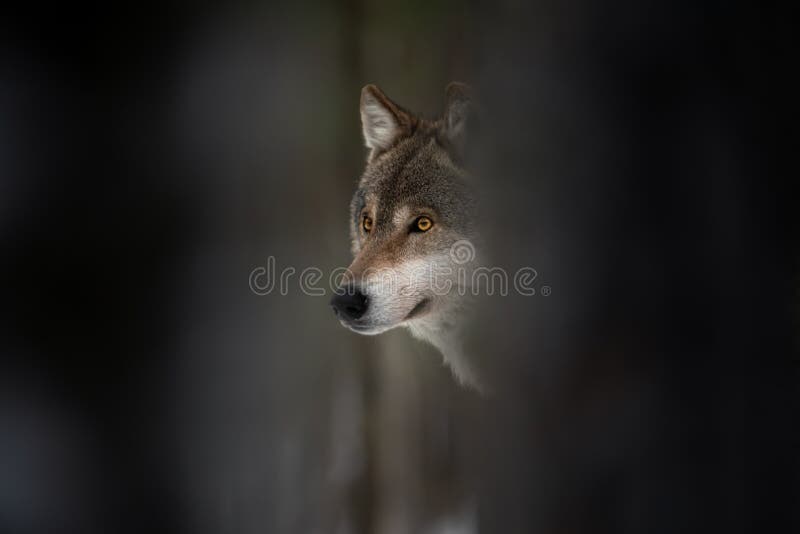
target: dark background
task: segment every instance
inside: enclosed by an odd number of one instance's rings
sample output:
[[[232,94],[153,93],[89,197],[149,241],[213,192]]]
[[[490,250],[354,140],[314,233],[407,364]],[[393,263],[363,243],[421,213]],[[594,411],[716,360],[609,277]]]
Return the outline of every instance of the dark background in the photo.
[[[794,154],[792,19],[787,9],[736,2],[412,2],[400,5],[355,0],[339,3],[198,3],[37,5],[4,13],[0,24],[0,532],[489,532],[790,532],[798,523],[797,456],[798,255],[788,161]],[[332,268],[350,263],[346,207],[364,161],[357,107],[361,85],[375,82],[402,105],[432,116],[439,112],[445,84],[455,78],[475,85],[484,109],[480,174],[493,258],[503,267],[534,266],[553,294],[490,300],[475,347],[495,381],[495,395],[486,401],[456,387],[434,351],[400,332],[362,339],[337,326],[324,298],[300,294],[256,296],[248,288],[248,274],[272,255],[279,266]]]

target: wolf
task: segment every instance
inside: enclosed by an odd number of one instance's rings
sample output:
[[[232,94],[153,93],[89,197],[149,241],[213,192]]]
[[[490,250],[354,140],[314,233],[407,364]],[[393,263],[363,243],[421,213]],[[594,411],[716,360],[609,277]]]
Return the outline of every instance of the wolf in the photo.
[[[463,347],[471,294],[468,287],[476,252],[475,196],[464,164],[469,125],[474,120],[475,108],[471,89],[463,83],[453,82],[445,89],[445,108],[442,117],[433,120],[420,117],[399,106],[375,85],[367,85],[361,91],[360,110],[363,135],[368,152],[367,161],[350,206],[351,251],[354,257],[330,303],[342,325],[358,334],[375,335],[397,327],[406,327],[414,337],[427,341],[438,349],[460,383],[482,392],[486,389],[475,367],[467,357]]]

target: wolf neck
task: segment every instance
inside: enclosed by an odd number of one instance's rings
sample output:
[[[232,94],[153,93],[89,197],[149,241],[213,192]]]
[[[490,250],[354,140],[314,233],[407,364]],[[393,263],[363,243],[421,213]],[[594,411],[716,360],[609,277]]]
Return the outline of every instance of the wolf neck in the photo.
[[[450,367],[454,375],[462,385],[473,388],[482,394],[486,395],[487,391],[475,367],[465,353],[462,342],[463,336],[463,329],[449,322],[429,321],[413,321],[407,326],[414,337],[428,342],[441,352],[445,363]]]

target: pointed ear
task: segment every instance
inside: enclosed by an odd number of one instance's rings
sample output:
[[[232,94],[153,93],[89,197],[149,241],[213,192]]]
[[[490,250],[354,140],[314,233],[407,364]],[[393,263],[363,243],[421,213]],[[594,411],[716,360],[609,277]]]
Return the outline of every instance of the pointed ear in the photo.
[[[385,150],[392,146],[399,137],[409,134],[413,120],[410,114],[393,102],[376,86],[370,84],[363,88],[361,94],[360,112],[366,147],[373,149],[373,154],[377,151]]]
[[[471,88],[465,84],[457,82],[452,82],[445,89],[445,110],[443,122],[441,129],[441,136],[449,147],[454,151],[456,156],[463,157],[467,140],[468,128],[474,117],[474,108]]]

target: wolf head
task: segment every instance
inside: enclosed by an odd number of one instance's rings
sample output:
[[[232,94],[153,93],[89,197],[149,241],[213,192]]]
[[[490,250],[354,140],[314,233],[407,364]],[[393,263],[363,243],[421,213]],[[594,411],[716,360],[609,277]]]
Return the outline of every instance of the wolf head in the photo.
[[[465,298],[463,287],[465,264],[475,256],[471,247],[474,236],[474,201],[466,181],[466,172],[462,165],[472,100],[469,88],[461,83],[451,83],[446,90],[444,115],[436,120],[422,119],[396,104],[374,85],[363,87],[360,108],[364,139],[369,152],[365,169],[351,203],[350,218],[353,260],[331,305],[343,325],[360,334],[377,334],[402,325],[441,350],[462,381],[474,383],[468,372],[459,373],[455,360],[460,352],[459,317]]]

